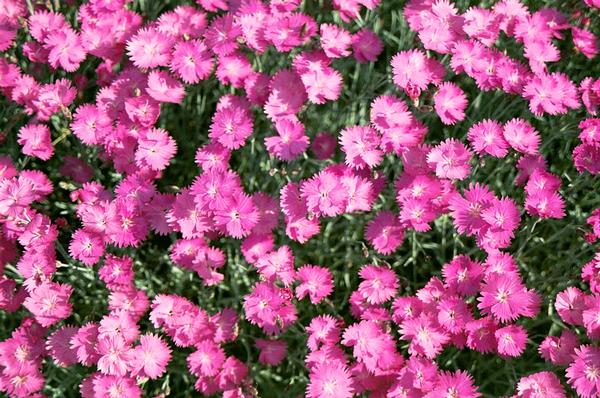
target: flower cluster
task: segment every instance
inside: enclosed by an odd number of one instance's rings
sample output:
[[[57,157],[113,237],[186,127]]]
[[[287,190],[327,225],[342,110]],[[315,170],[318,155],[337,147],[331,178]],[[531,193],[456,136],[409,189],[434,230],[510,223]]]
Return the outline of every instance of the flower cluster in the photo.
[[[569,114],[578,118],[579,141],[572,151],[572,163],[583,177],[600,175],[600,78],[557,69],[568,48],[584,60],[595,60],[600,51],[593,21],[586,15],[600,8],[599,0],[585,0],[589,10],[568,15],[554,8],[530,9],[518,0],[500,0],[489,8],[474,6],[462,11],[450,0],[411,0],[396,7],[415,36],[414,47],[385,52],[389,34],[362,18],[378,12],[381,0],[334,0],[316,16],[299,0],[198,0],[192,5],[167,4],[162,13],[151,18],[147,11],[164,9],[127,0],[91,0],[78,3],[0,0],[0,93],[8,111],[19,110],[0,138],[9,155],[0,155],[0,311],[22,317],[0,346],[0,391],[11,397],[42,397],[47,367],[86,369],[78,390],[83,398],[134,398],[146,395],[147,381],[166,377],[168,365],[186,364],[198,393],[233,398],[254,398],[262,366],[284,366],[302,338],[306,341],[304,389],[307,398],[348,398],[360,394],[374,397],[479,398],[484,392],[470,373],[438,359],[446,351],[499,355],[502,360],[519,357],[533,344],[542,359],[565,370],[567,384],[583,398],[600,396],[600,252],[582,268],[580,287],[570,286],[557,294],[553,307],[565,327],[536,344],[526,327],[540,312],[543,300],[523,270],[522,246],[514,247],[521,226],[565,218],[569,211],[565,170],[557,170],[545,146],[555,140],[544,121],[553,119],[571,128],[562,118]],[[437,272],[415,287],[388,261],[410,239],[416,252],[417,237],[447,223],[457,240],[473,247],[441,254]],[[320,238],[344,261],[354,254],[335,252],[333,224],[366,215],[363,263],[353,276],[351,260],[343,272],[302,250]],[[360,74],[380,64],[390,68],[390,90],[373,81],[350,120],[335,131],[314,131],[309,113],[346,107],[348,85],[360,85]],[[200,306],[183,291],[157,291],[154,282],[139,279],[153,272],[142,259],[149,248],[166,252],[160,260],[179,267],[209,298]],[[567,397],[567,392],[553,371],[519,375],[514,398]],[[200,135],[202,144],[191,152],[169,119],[175,109],[201,109],[207,123],[201,133],[182,125],[186,137]],[[78,299],[89,292],[76,286],[77,271],[92,275],[106,294],[106,312],[79,313]],[[497,118],[481,117],[481,102],[490,93],[510,96],[522,113],[496,112]],[[278,177],[258,184],[238,159],[261,152],[269,161],[246,159]],[[486,160],[511,168],[508,192],[494,176],[482,181]],[[599,209],[591,212],[586,240],[590,245],[600,238]],[[199,102],[193,97],[201,89],[211,92]],[[189,178],[167,180],[182,169]],[[179,289],[172,280],[159,285]]]

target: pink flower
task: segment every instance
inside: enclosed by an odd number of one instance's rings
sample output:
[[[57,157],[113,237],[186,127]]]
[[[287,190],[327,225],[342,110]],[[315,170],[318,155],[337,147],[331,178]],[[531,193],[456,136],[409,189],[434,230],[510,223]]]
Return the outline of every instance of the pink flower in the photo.
[[[273,366],[278,365],[283,361],[287,353],[287,343],[283,340],[274,340],[256,339],[255,343],[257,348],[260,350],[259,358],[259,362],[264,364]]]
[[[427,161],[430,166],[435,169],[436,175],[441,178],[447,178],[453,180],[457,179],[460,180],[464,179],[469,175],[471,168],[469,163],[473,155],[466,146],[456,139],[451,138],[444,141],[429,151],[427,155]]]
[[[428,57],[422,50],[414,49],[413,50],[401,51],[393,57],[391,62],[393,74],[393,81],[397,86],[401,88],[412,98],[417,98],[423,90],[427,89],[427,86],[432,83],[437,85],[441,83],[445,74],[445,70],[441,64],[436,59]]]
[[[352,35],[352,46],[355,59],[360,63],[371,62],[375,61],[383,49],[383,43],[379,37],[375,33],[370,30],[364,28]]]
[[[500,123],[494,120],[487,119],[475,124],[468,130],[468,137],[469,141],[477,153],[481,155],[486,154],[500,158],[502,158],[506,156],[508,152],[508,144],[504,138],[503,133],[503,128]]]
[[[510,325],[497,330],[496,330],[495,334],[497,341],[499,354],[511,357],[516,357],[521,355],[524,351],[527,340],[527,331],[520,325]]]
[[[304,153],[309,144],[309,139],[305,134],[304,126],[300,122],[286,119],[281,119],[276,121],[276,129],[279,135],[265,138],[265,146],[270,153],[285,161],[291,161],[297,158],[300,154]]]
[[[573,325],[583,326],[583,312],[586,308],[585,301],[585,295],[581,290],[575,287],[569,287],[557,295],[555,301],[555,308],[560,317],[565,323]]]
[[[351,34],[343,28],[333,24],[324,23],[320,25],[320,43],[326,55],[331,58],[340,58],[349,56],[351,52],[349,48],[352,42]]]
[[[312,304],[317,304],[332,293],[334,289],[333,278],[331,271],[323,267],[311,265],[304,265],[297,270],[297,278],[300,282],[300,283],[295,290],[297,298],[301,300],[307,295],[309,296]]]
[[[510,120],[504,125],[503,134],[506,141],[515,150],[524,154],[536,155],[538,152],[541,139],[538,132],[526,121],[521,119],[516,118]]]
[[[434,397],[453,396],[464,398],[477,398],[481,396],[476,387],[470,374],[460,370],[453,373],[442,371],[439,375],[432,391],[428,395]]]
[[[78,107],[74,115],[74,119],[71,125],[71,129],[73,132],[84,144],[91,145],[99,144],[105,136],[112,132],[111,126],[112,122],[108,116],[95,105],[91,104],[85,104]],[[154,124],[155,118],[150,125]]]
[[[573,36],[573,42],[576,48],[589,59],[593,59],[599,52],[599,49],[597,37],[589,30],[575,27],[571,27],[571,31]]]
[[[225,200],[217,206],[215,213],[214,220],[216,225],[223,227],[227,234],[238,239],[249,235],[252,229],[259,221],[260,217],[255,205],[253,203],[251,197],[243,193],[235,193],[232,197]]]
[[[434,101],[435,110],[443,123],[447,125],[452,125],[459,121],[463,120],[465,116],[465,109],[467,108],[468,102],[466,95],[456,84],[450,82],[446,82],[439,85],[439,89],[433,97]]]
[[[229,149],[237,149],[244,145],[247,138],[252,134],[253,128],[253,119],[248,111],[235,105],[216,110],[210,128],[209,137],[217,141],[225,147]]]
[[[364,280],[359,284],[358,291],[367,302],[371,304],[382,304],[395,296],[399,285],[398,279],[393,270],[380,266],[368,265],[362,267],[358,274]]]
[[[104,254],[105,244],[102,235],[92,231],[87,231],[84,229],[79,229],[73,233],[69,247],[69,254],[73,257],[79,260],[86,265],[91,266],[97,263],[102,255]]]
[[[341,131],[339,140],[342,147],[342,151],[346,154],[346,164],[356,169],[361,169],[365,167],[372,168],[378,165],[382,160],[383,154],[379,148],[380,138],[379,134],[372,128],[367,126],[352,126]]]
[[[160,66],[168,66],[171,59],[171,52],[173,41],[172,37],[153,28],[142,28],[127,42],[127,54],[136,66],[140,68],[154,68]]]
[[[553,73],[551,74],[543,74],[535,75],[524,88],[523,93],[523,97],[529,101],[529,108],[534,114],[539,115],[546,113],[554,115],[567,113],[569,109],[577,109],[579,105],[578,95],[576,86],[571,82],[567,76],[561,73]]]
[[[261,275],[267,280],[274,283],[276,279],[281,281],[286,288],[294,281],[296,272],[294,266],[295,259],[291,250],[288,246],[281,246],[280,248],[267,254],[260,258],[258,260],[255,265]]]
[[[588,345],[583,345],[575,350],[575,355],[574,360],[569,366],[566,371],[567,380],[570,386],[576,390],[577,394],[583,397],[592,397],[600,395],[600,350],[596,347]]]
[[[145,92],[159,102],[166,102],[179,104],[182,102],[185,95],[185,90],[179,81],[174,78],[167,72],[154,70],[148,76],[147,86]]]
[[[267,334],[276,335],[281,333],[292,323],[297,320],[296,309],[290,300],[292,296],[287,290],[265,282],[262,282],[255,285],[252,291],[244,297],[244,311],[249,322],[262,328]]]
[[[188,356],[187,361],[190,372],[197,376],[204,376],[213,377],[219,373],[225,360],[225,354],[222,348],[217,344],[210,340],[206,339],[199,342],[195,345],[197,350]]]
[[[478,307],[484,314],[491,314],[503,322],[516,320],[520,315],[526,315],[528,307],[532,305],[534,299],[532,295],[522,284],[518,277],[500,274],[500,275],[491,276],[487,278],[481,288],[481,295],[478,299],[479,302]]]
[[[307,387],[306,396],[309,398],[350,398],[354,395],[353,380],[348,370],[344,364],[336,361],[333,361],[328,363],[324,363],[316,367],[311,373],[309,377],[310,381]]]
[[[423,314],[413,319],[408,319],[403,321],[400,327],[401,339],[403,340],[410,341],[409,352],[414,355],[423,355],[431,359],[436,357],[442,350],[444,346],[449,342],[450,338],[439,326],[436,319],[432,316],[427,314]]]
[[[68,326],[64,326],[59,329],[55,330],[48,338],[46,342],[46,346],[55,363],[62,367],[66,367],[77,363],[77,352],[71,348],[70,340],[77,334],[79,328]]]
[[[390,254],[396,250],[402,243],[404,239],[404,231],[396,216],[392,212],[386,211],[382,211],[377,214],[377,216],[367,224],[365,235],[366,239],[371,243],[377,252],[386,255]]]
[[[214,65],[214,60],[204,43],[200,40],[192,40],[188,41],[181,41],[176,44],[173,50],[170,66],[171,71],[187,84],[194,84],[207,78],[210,74]]]
[[[63,319],[65,319],[72,313],[72,305],[68,302],[73,290],[71,286],[48,281],[46,281],[35,287],[30,293],[23,304],[35,317],[36,321],[45,327],[49,326]]]
[[[52,32],[48,35],[44,42],[44,48],[49,51],[48,60],[51,66],[56,69],[59,65],[68,72],[73,72],[77,70],[80,64],[86,57],[86,52],[83,48],[80,35],[70,28],[65,28]]]
[[[148,167],[153,170],[160,171],[166,168],[170,161],[174,156],[177,150],[177,146],[175,141],[165,130],[158,128],[151,128],[140,133],[140,137],[138,141],[138,147],[135,153],[135,160],[139,167]]]
[[[23,146],[22,150],[23,154],[36,157],[42,160],[47,160],[51,158],[54,152],[54,148],[51,141],[51,134],[49,129],[46,125],[40,124],[30,124],[25,126],[24,126],[19,130],[18,137],[18,143]]]
[[[541,398],[545,397],[550,398],[565,398],[567,397],[559,379],[554,373],[548,371],[544,371],[529,375],[520,379],[517,385],[518,397],[529,398]]]
[[[167,344],[158,336],[151,334],[145,334],[140,337],[140,344],[132,349],[130,365],[132,374],[138,377],[147,377],[153,379],[160,377],[166,371],[166,367],[171,358],[171,351]]]
[[[566,328],[562,333],[560,337],[548,336],[544,339],[540,345],[538,350],[541,356],[546,360],[556,365],[566,366],[572,363],[574,351],[578,346],[579,342],[576,334]]]
[[[480,283],[483,276],[483,268],[480,263],[473,261],[468,256],[460,255],[452,259],[452,261],[444,265],[442,271],[444,278],[445,284],[451,291],[455,291],[462,295],[469,296],[474,295],[479,289]]]
[[[301,188],[301,197],[305,199],[308,210],[318,216],[323,215],[331,217],[341,213],[344,209],[346,204],[347,196],[339,178],[331,172],[326,171],[322,171],[308,180],[303,182]]]

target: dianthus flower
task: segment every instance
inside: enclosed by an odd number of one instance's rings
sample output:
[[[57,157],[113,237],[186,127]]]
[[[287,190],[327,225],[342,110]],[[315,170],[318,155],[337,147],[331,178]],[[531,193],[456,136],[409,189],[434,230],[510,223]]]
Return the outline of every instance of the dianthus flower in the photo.
[[[433,96],[435,110],[442,122],[447,125],[452,125],[459,121],[463,120],[465,116],[465,109],[467,108],[468,102],[466,95],[456,84],[449,82],[447,82],[440,84],[439,89]]]
[[[68,302],[73,290],[71,286],[54,282],[46,281],[34,288],[25,300],[23,305],[34,315],[37,322],[41,325],[45,327],[49,326],[59,321],[68,317],[72,311],[72,305]]]
[[[308,295],[312,304],[317,304],[334,291],[333,274],[327,268],[313,265],[304,265],[298,269],[296,276],[300,284],[296,287],[295,292],[298,299],[302,299]]]
[[[450,138],[444,141],[432,149],[427,155],[427,161],[430,166],[435,169],[436,175],[441,178],[447,178],[453,180],[457,179],[460,180],[464,179],[469,175],[471,168],[469,163],[473,155],[468,148],[458,140]]]

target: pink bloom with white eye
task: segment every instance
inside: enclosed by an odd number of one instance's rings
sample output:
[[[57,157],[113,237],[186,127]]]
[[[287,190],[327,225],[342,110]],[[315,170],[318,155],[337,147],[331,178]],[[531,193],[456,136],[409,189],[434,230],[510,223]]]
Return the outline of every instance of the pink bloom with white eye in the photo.
[[[352,126],[341,131],[339,140],[342,147],[342,151],[346,154],[346,164],[356,169],[361,169],[365,167],[372,168],[376,166],[382,161],[383,153],[379,148],[380,136],[374,129],[368,126]]]
[[[153,28],[144,28],[139,30],[136,34],[127,41],[127,53],[129,57],[138,68],[154,68],[160,66],[168,66],[171,59],[171,52],[173,41],[172,37]]]
[[[247,138],[252,134],[253,128],[253,120],[251,114],[244,109],[237,106],[232,106],[223,109],[217,110],[213,116],[210,128],[209,137],[223,145],[225,147],[232,150],[237,149],[243,146]]]
[[[467,135],[470,142],[476,152],[481,155],[488,154],[495,157],[502,158],[508,154],[508,144],[503,135],[503,128],[501,124],[494,120],[487,119],[473,125],[469,130]]]
[[[515,325],[513,324],[496,330],[495,334],[497,341],[499,354],[510,357],[517,357],[521,355],[525,349],[527,341],[527,331],[520,325]]]
[[[577,335],[573,332],[567,329],[564,329],[560,337],[548,336],[543,340],[538,349],[539,353],[545,360],[550,362],[555,365],[566,366],[572,362],[575,348],[579,346],[579,341]]]
[[[356,60],[361,63],[377,61],[376,60],[383,49],[383,43],[379,37],[373,31],[363,28],[363,29],[352,35],[352,42],[353,54]]]
[[[153,170],[158,171],[164,170],[177,151],[177,146],[175,141],[165,130],[158,128],[153,128],[141,132],[138,142],[138,147],[135,153],[136,164],[141,167],[148,167]]]
[[[296,274],[294,266],[295,259],[291,250],[288,246],[281,246],[280,248],[267,254],[261,258],[259,258],[255,265],[261,275],[268,281],[273,282],[277,279],[281,281],[286,288],[294,281]]]
[[[483,268],[481,263],[473,261],[468,256],[460,255],[452,259],[452,261],[444,265],[442,269],[445,284],[449,289],[465,296],[470,296],[476,294],[479,290],[480,283],[483,277]]]
[[[439,85],[439,89],[433,96],[435,110],[442,122],[447,125],[453,125],[458,121],[462,121],[465,116],[465,109],[467,108],[468,102],[467,98],[463,90],[459,86],[454,83],[446,82]]]
[[[227,148],[217,142],[210,142],[196,151],[195,160],[196,164],[205,171],[211,170],[224,171],[229,168],[229,161],[231,157],[231,151]]]
[[[435,220],[438,216],[438,213],[436,212],[431,204],[420,199],[409,198],[402,205],[399,217],[401,222],[414,229],[419,232],[425,232],[430,230],[431,228],[430,222]]]
[[[529,375],[520,379],[517,385],[518,397],[527,398],[567,398],[565,391],[559,379],[554,373],[548,371],[544,371]]]
[[[33,289],[25,300],[23,305],[27,309],[34,315],[37,322],[42,326],[47,327],[71,315],[72,309],[72,305],[68,302],[73,290],[71,286],[47,281],[37,286]]]
[[[359,284],[358,291],[367,302],[371,304],[381,304],[392,298],[396,295],[399,284],[397,276],[394,271],[385,267],[372,265],[362,266],[359,272],[360,277],[364,280]]]
[[[181,80],[188,84],[195,84],[207,78],[211,74],[214,64],[214,60],[205,44],[200,40],[195,39],[188,41],[181,41],[176,44],[173,50],[170,66],[171,71],[177,75]]]
[[[499,35],[500,23],[500,19],[493,11],[479,7],[470,7],[463,15],[465,22],[463,28],[466,34],[472,38],[479,40],[480,42],[489,47],[493,46]]]
[[[450,333],[455,334],[465,331],[467,324],[473,320],[473,316],[469,308],[463,299],[457,296],[452,296],[450,297],[444,298],[437,304],[437,318],[439,323],[444,329]]]
[[[86,57],[86,52],[82,45],[80,35],[70,28],[66,28],[50,33],[44,42],[44,48],[49,51],[48,60],[51,66],[56,69],[59,65],[68,72],[74,72],[79,68],[80,64]]]
[[[129,119],[133,122],[147,128],[153,127],[160,115],[160,103],[150,96],[146,94],[134,97],[131,97],[125,100],[125,111]],[[105,134],[110,133],[110,130],[105,132]]]
[[[102,235],[92,231],[87,231],[84,229],[79,229],[73,233],[69,248],[69,254],[76,259],[88,266],[96,264],[104,253],[105,249],[105,244]]]
[[[464,179],[469,175],[471,168],[469,163],[472,158],[472,153],[466,146],[456,139],[451,138],[442,142],[435,147],[431,149],[427,155],[427,161],[430,166],[435,169],[436,175],[441,178],[447,178],[453,180],[460,180]]]
[[[522,119],[517,118],[509,120],[504,126],[503,131],[503,137],[513,149],[524,154],[534,155],[538,154],[541,139],[538,132],[526,121]]]
[[[311,351],[314,351],[318,349],[320,345],[331,346],[340,342],[340,332],[339,321],[330,315],[321,315],[312,319],[306,330],[309,335],[308,338],[308,346]]]
[[[111,290],[115,290],[125,288],[132,286],[134,276],[133,265],[133,261],[129,256],[118,257],[110,254],[106,256],[104,263],[98,271],[100,279],[107,284],[107,287]]]
[[[475,386],[471,375],[465,371],[458,370],[453,373],[444,371],[440,372],[434,387],[432,391],[426,395],[433,397],[446,397],[477,398],[482,395],[477,391],[477,387]]]
[[[590,345],[583,345],[575,349],[575,353],[573,361],[566,370],[566,375],[568,383],[572,388],[576,390],[577,394],[583,397],[594,397],[600,395],[600,349]]]
[[[304,265],[298,269],[296,276],[300,284],[296,287],[295,292],[298,299],[300,300],[308,295],[312,304],[317,304],[332,293],[334,289],[333,278],[331,271],[324,267],[309,265]]]
[[[569,109],[575,109],[579,108],[578,90],[571,80],[564,74],[556,72],[557,73],[535,75],[524,88],[522,96],[529,101],[529,107],[532,112],[538,116],[547,113],[551,115],[563,114],[567,113]]]
[[[450,338],[448,334],[441,328],[433,315],[423,313],[418,317],[404,320],[400,326],[401,340],[410,341],[409,352],[413,355],[421,355],[431,359],[436,357],[442,351],[444,346],[449,342]]]
[[[51,134],[49,129],[46,125],[40,124],[30,124],[25,126],[24,126],[19,130],[18,137],[18,143],[23,146],[22,152],[26,155],[36,157],[42,160],[47,160],[51,158],[54,152],[54,148],[52,145]]]
[[[312,71],[301,74],[301,79],[305,87],[309,101],[315,104],[322,104],[328,101],[334,101],[338,99],[342,88],[343,82],[342,75],[336,70],[330,67],[325,68]]]
[[[305,133],[304,125],[297,121],[283,119],[279,119],[275,124],[278,135],[265,138],[265,145],[269,153],[285,161],[291,161],[297,158],[300,154],[304,153],[309,144],[309,139]]]
[[[568,287],[568,288],[558,294],[557,294],[554,305],[558,314],[565,323],[578,326],[583,326],[583,312],[586,308],[585,301],[585,294],[579,289],[575,287]]]
[[[324,363],[314,368],[309,377],[309,382],[306,393],[306,398],[350,398],[354,395],[353,378],[345,365],[338,361],[333,361],[329,363]]]
[[[255,343],[256,347],[260,350],[259,358],[259,362],[268,365],[275,366],[280,364],[284,359],[287,353],[287,343],[283,340],[274,340],[256,339]]]
[[[251,292],[244,297],[244,310],[246,317],[249,322],[262,328],[265,333],[272,335],[280,334],[292,324],[297,318],[296,308],[291,301],[292,296],[287,289],[280,288],[272,284],[261,282],[254,286]]]
[[[536,215],[543,219],[548,218],[554,218],[559,219],[565,217],[565,210],[564,212],[565,204],[563,199],[557,192],[545,191],[538,191],[534,193],[526,195],[525,208],[530,215]]]
[[[99,396],[105,397],[110,396],[114,396],[116,390],[118,398],[141,398],[142,395],[140,387],[136,384],[136,380],[130,377],[102,374],[97,374],[99,375],[92,380],[94,397]]]
[[[242,88],[246,79],[254,73],[249,59],[244,53],[236,51],[228,55],[219,56],[217,59],[217,66],[215,75],[220,83],[224,85],[230,85],[235,88]]]
[[[155,379],[161,376],[166,371],[166,367],[171,358],[171,351],[167,344],[158,336],[151,334],[145,334],[140,337],[140,344],[132,349],[130,363],[132,376],[143,377],[147,377],[151,379]]]
[[[547,72],[546,62],[555,62],[560,60],[560,52],[551,41],[532,40],[525,43],[525,48],[524,55],[529,61],[530,68],[534,74],[542,74]]]
[[[299,112],[307,99],[307,94],[301,79],[297,73],[286,69],[281,69],[272,78],[269,86],[270,90],[268,98],[264,106],[265,114],[273,121],[283,117],[288,117]]]
[[[347,200],[347,195],[342,185],[339,177],[328,171],[322,171],[310,179],[303,182],[301,188],[301,197],[306,200],[307,210],[318,216],[323,215],[331,217],[342,213],[345,208]]]
[[[469,348],[481,353],[492,353],[497,351],[497,344],[495,336],[495,331],[497,330],[498,322],[490,316],[488,316],[483,318],[477,319],[467,323],[466,328],[467,336],[467,340],[466,344]]]
[[[228,13],[224,15],[218,16],[212,20],[210,25],[204,34],[205,44],[217,55],[222,56],[230,54],[236,50],[238,46],[237,38],[241,35],[241,29],[239,25],[234,22],[234,18],[232,14]]]
[[[421,144],[427,132],[425,125],[418,121],[408,109],[405,102],[394,96],[390,95],[383,95],[374,99],[371,105],[370,118],[371,122],[377,131],[382,134],[380,146],[382,150],[388,153],[394,152],[399,155],[403,153],[407,147],[411,147]]]
[[[388,255],[395,251],[402,243],[404,238],[404,231],[396,215],[389,211],[380,211],[375,218],[368,223],[366,228],[365,237],[373,246],[377,252],[386,255]]]
[[[413,99],[419,97],[420,93],[427,88],[429,84],[440,84],[445,74],[444,68],[436,59],[428,57],[422,50],[414,49],[413,50],[401,51],[393,57],[391,62],[393,74],[393,81],[397,86],[401,88]]]
[[[153,70],[148,76],[146,91],[146,93],[159,102],[165,102],[181,104],[185,95],[185,90],[179,81],[171,76],[168,72]]]
[[[237,193],[221,203],[215,210],[214,221],[216,226],[222,227],[228,235],[238,239],[247,236],[257,224],[260,217],[255,205],[253,203],[251,197],[243,193]]]
[[[320,25],[320,43],[326,55],[330,58],[340,58],[349,56],[352,52],[348,49],[352,43],[352,36],[347,30],[337,25],[324,23]]]
[[[484,314],[491,314],[503,322],[512,321],[525,314],[527,307],[531,305],[533,299],[532,294],[527,290],[518,277],[506,275],[494,275],[488,277],[482,284],[478,307]]]
[[[98,144],[106,136],[111,132],[112,122],[110,118],[95,105],[91,104],[85,104],[78,107],[74,115],[73,121],[71,124],[71,129],[76,136],[85,144],[90,145]]]

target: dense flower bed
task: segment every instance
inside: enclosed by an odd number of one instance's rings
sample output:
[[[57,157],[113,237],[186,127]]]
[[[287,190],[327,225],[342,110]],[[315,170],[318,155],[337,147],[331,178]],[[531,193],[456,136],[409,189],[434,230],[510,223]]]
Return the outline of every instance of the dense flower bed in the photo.
[[[198,0],[194,2],[134,0],[48,1],[0,0],[0,288],[0,391],[11,397],[98,397],[185,396],[346,398],[351,396],[453,398],[514,396],[523,398],[600,397],[600,251],[594,255],[600,234],[600,124],[599,1],[525,3],[501,0],[493,4],[423,0],[403,2],[384,0]]]

